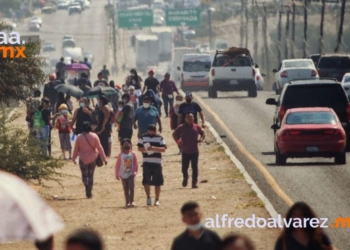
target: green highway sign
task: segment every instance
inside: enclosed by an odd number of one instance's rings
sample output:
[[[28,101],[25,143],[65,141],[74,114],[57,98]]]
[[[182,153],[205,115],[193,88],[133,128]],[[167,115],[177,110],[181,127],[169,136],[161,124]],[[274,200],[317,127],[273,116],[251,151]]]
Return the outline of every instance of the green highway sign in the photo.
[[[118,27],[121,28],[145,27],[149,27],[153,26],[153,10],[151,9],[142,9],[138,10],[122,10],[118,11]]]
[[[170,9],[166,10],[165,20],[166,26],[197,26],[201,25],[201,10],[199,9]]]

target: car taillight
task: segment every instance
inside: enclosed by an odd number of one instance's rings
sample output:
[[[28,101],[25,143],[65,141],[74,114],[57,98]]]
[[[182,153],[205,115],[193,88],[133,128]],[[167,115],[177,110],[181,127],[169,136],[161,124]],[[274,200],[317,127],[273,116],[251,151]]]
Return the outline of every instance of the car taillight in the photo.
[[[261,76],[257,76],[257,81],[261,81],[262,79],[262,77]]]
[[[284,117],[285,113],[285,108],[286,107],[282,106],[281,105],[279,113],[279,117],[280,121],[282,121]]]
[[[313,77],[317,76],[318,74],[319,73],[315,70],[312,70],[311,75]]]
[[[288,78],[288,72],[287,71],[283,71],[282,73],[281,71],[280,77],[286,78],[287,76]]]
[[[282,132],[280,136],[280,139],[283,140],[289,140],[293,139],[292,136],[297,135],[301,134],[300,133],[300,131],[298,131],[286,130]]]
[[[350,103],[348,103],[347,110],[347,121],[350,121]]]
[[[215,69],[212,69],[211,71],[211,75],[214,76],[215,76]]]
[[[256,72],[254,68],[252,70],[252,75],[255,76]]]

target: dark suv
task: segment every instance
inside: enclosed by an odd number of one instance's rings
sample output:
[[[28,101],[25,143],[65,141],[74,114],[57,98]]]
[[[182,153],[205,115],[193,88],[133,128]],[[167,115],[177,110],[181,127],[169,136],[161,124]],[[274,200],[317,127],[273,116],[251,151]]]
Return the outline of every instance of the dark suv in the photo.
[[[327,55],[323,55],[319,58],[317,66],[317,69],[320,77],[325,77],[334,78],[338,80],[338,81],[342,81],[344,74],[350,72],[350,55],[346,54],[329,54]]]
[[[347,134],[347,140],[350,141],[350,104],[346,93],[342,85],[334,79],[321,79],[317,80],[297,80],[288,82],[283,89],[282,92],[277,101],[273,98],[269,98],[266,100],[266,104],[271,105],[276,105],[276,109],[271,128],[276,132],[279,128],[282,120],[287,110],[292,108],[311,107],[328,107],[334,110],[339,118]],[[347,144],[349,148],[350,143]]]

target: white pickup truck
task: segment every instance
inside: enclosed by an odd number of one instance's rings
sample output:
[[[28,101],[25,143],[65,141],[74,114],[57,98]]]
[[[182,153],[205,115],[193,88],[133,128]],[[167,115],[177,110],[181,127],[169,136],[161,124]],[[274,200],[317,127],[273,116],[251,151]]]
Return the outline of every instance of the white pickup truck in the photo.
[[[217,50],[215,54],[209,74],[209,79],[208,98],[217,98],[217,91],[248,91],[248,97],[257,97],[257,87],[255,81],[256,68],[258,68],[258,65],[254,65],[253,60],[248,49],[232,47],[227,50],[222,50],[224,51]]]

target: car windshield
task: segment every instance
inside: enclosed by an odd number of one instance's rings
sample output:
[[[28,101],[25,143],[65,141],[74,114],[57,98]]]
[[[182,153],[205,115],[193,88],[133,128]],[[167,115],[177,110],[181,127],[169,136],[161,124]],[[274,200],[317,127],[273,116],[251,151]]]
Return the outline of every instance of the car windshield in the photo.
[[[339,107],[346,107],[348,104],[348,100],[344,90],[342,86],[338,84],[312,84],[308,85],[291,85],[287,88],[282,101],[285,106],[289,108],[296,107],[329,107],[333,108],[334,106]]]
[[[317,112],[299,112],[291,113],[287,116],[286,121],[286,123],[291,125],[294,124],[335,124],[337,123],[337,119],[336,117],[333,113],[329,112],[319,112],[315,111]]]
[[[345,76],[344,78],[344,82],[350,82],[350,74],[349,76]]]
[[[229,46],[225,43],[218,43],[217,46],[218,49],[227,49],[228,47]]]
[[[318,68],[329,68],[346,69],[350,69],[350,61],[349,57],[340,57],[337,56],[333,57],[321,57],[319,63]]]
[[[287,68],[301,68],[310,67],[314,67],[314,66],[313,62],[309,61],[288,61],[284,63],[284,67]]]
[[[202,71],[209,72],[210,64],[210,62],[199,62],[201,61],[187,62],[185,60],[183,67],[183,71],[188,72],[197,72]],[[209,66],[207,69],[206,66],[207,65]]]

